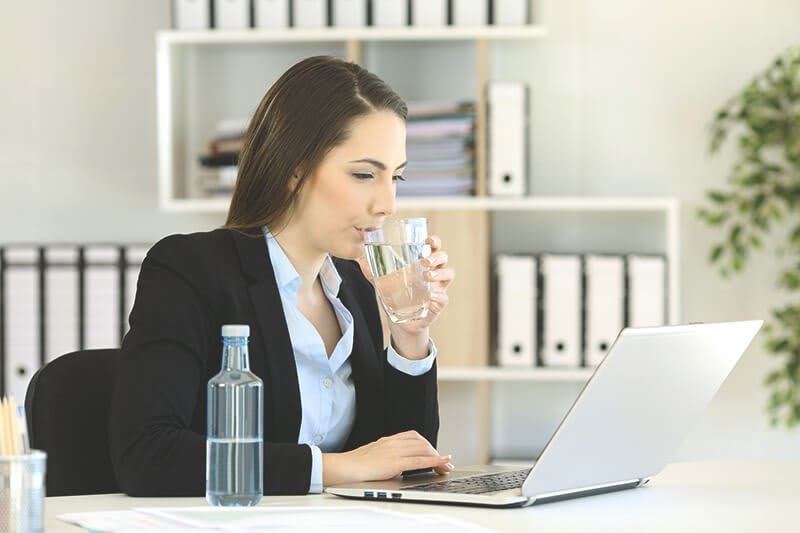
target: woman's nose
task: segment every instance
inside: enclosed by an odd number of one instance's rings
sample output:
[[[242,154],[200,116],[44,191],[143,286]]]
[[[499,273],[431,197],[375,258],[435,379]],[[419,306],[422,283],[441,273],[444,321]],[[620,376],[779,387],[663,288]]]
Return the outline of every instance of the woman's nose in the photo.
[[[396,211],[396,190],[393,181],[388,181],[388,184],[382,183],[380,186],[376,187],[376,193],[373,199],[371,212],[375,215],[390,216]]]

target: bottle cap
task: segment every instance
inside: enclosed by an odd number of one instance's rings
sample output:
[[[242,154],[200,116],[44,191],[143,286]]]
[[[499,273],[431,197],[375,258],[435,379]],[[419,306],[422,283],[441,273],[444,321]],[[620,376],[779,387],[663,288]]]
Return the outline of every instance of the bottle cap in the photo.
[[[249,337],[250,331],[249,325],[222,325],[222,337]]]

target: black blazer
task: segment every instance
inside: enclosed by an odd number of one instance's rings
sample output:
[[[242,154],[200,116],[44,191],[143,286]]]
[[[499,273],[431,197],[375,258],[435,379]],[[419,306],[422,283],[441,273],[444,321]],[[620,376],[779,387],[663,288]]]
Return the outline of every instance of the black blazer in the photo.
[[[296,366],[276,281],[265,241],[259,230],[246,235],[221,228],[212,232],[169,236],[152,247],[142,266],[128,332],[124,340],[115,383],[111,409],[110,438],[112,461],[121,490],[132,496],[199,496],[205,494],[206,383],[221,368],[221,325],[232,323],[251,325],[249,350],[251,370],[264,381],[264,494],[307,494],[311,468],[310,446],[297,444],[301,420],[301,405]],[[436,367],[416,378],[394,369],[387,361],[374,290],[354,261],[333,259],[342,280],[339,297],[354,317],[354,342],[350,360],[356,395],[356,418],[345,447],[346,451],[391,434],[414,428],[436,447],[438,420]]]

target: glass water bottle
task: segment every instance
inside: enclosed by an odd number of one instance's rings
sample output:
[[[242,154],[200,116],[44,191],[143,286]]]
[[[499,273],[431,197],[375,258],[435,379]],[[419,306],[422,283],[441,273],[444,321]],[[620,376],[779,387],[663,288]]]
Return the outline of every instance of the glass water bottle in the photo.
[[[221,371],[209,380],[207,388],[207,441],[206,498],[211,505],[230,506],[253,506],[259,504],[263,491],[263,382],[249,369],[248,343],[249,325],[223,325],[222,330],[223,347]]]

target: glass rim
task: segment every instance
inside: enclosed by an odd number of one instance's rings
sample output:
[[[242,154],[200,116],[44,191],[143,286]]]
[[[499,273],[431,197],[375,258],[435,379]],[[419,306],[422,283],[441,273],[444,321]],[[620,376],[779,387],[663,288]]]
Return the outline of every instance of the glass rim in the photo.
[[[419,226],[423,224],[427,226],[429,218],[420,216],[418,217],[409,217],[389,218],[384,221],[382,225],[373,229],[363,231],[366,234],[374,234],[383,231],[388,228],[394,227],[413,226]]]

